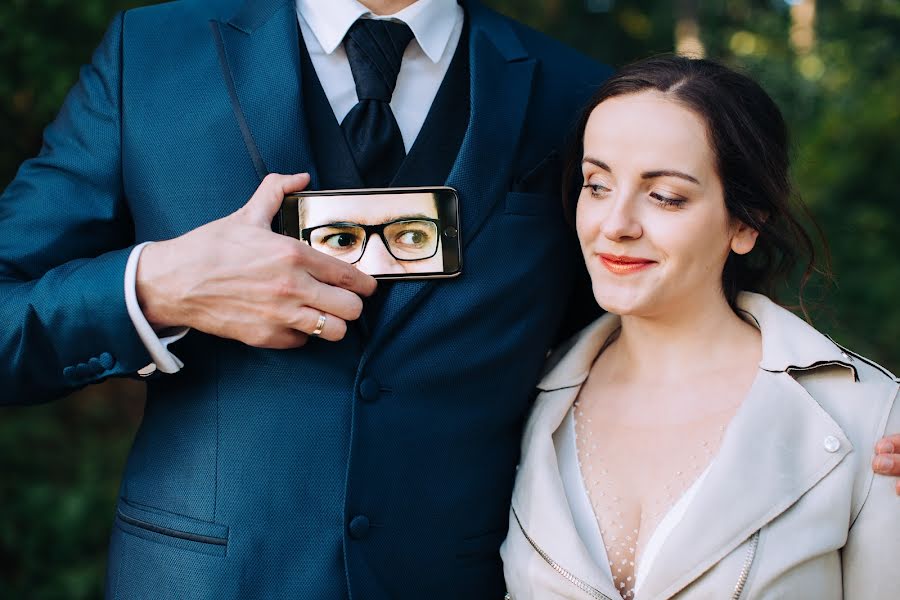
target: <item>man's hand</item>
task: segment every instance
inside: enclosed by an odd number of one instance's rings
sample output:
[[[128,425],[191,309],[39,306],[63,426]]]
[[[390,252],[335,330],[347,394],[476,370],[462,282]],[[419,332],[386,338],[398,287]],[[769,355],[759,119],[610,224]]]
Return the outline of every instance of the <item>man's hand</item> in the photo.
[[[877,443],[875,449],[876,453],[873,462],[873,470],[877,473],[885,475],[900,477],[900,434],[896,434],[886,436]],[[900,480],[897,481],[895,488],[897,494],[900,495]]]
[[[136,292],[141,308],[153,328],[186,326],[218,336],[238,340],[255,347],[283,349],[303,346],[323,313],[328,318],[320,337],[336,342],[345,336],[348,321],[358,319],[363,309],[362,297],[374,293],[377,281],[351,265],[313,250],[307,244],[271,231],[271,222],[281,205],[284,195],[304,189],[309,182],[308,174],[287,175],[268,175],[244,207],[228,216],[200,227],[177,238],[152,244],[145,248],[138,262]]]

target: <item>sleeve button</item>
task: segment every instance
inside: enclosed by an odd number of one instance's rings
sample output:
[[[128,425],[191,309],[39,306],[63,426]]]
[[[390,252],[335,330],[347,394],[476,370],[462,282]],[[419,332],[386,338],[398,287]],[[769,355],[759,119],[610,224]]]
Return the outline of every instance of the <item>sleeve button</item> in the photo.
[[[115,364],[115,360],[111,354],[107,352],[102,352],[99,357],[99,361],[102,366],[104,370],[112,369]]]

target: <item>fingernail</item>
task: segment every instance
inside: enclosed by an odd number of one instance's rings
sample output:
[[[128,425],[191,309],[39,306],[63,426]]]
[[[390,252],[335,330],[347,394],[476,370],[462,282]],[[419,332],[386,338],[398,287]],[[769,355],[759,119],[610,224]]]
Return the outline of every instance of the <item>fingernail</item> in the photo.
[[[876,449],[877,453],[882,454],[891,454],[895,453],[894,445],[891,441],[887,440],[882,440],[877,444]]]
[[[891,471],[893,467],[893,459],[889,457],[885,456],[877,456],[874,461],[874,467],[877,472],[885,473]]]

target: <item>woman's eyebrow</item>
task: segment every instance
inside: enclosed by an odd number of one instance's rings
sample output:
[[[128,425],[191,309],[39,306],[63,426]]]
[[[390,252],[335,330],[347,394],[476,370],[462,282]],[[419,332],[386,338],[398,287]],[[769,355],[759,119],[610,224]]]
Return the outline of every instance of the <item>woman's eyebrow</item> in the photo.
[[[604,162],[598,159],[590,157],[585,156],[582,161],[582,163],[589,163],[597,166],[605,170],[610,173],[612,173],[612,169]]]
[[[688,174],[679,171],[671,170],[657,170],[655,171],[649,171],[641,174],[642,179],[649,179],[667,176],[681,178],[699,185],[701,184],[696,178]]]
[[[642,179],[649,179],[666,176],[677,177],[694,183],[700,185],[699,180],[689,174],[675,170],[664,169],[645,172],[641,174]],[[612,169],[604,162],[598,159],[585,156],[581,162],[592,164],[612,174]]]

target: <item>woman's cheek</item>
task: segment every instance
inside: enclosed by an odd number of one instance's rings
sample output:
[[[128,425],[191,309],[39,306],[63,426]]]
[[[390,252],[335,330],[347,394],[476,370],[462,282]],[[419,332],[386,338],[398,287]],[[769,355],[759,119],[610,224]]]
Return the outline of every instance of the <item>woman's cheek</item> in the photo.
[[[596,207],[591,207],[590,202],[582,199],[579,203],[576,212],[576,232],[583,248],[588,247],[593,241],[600,226],[600,216],[597,212]]]

